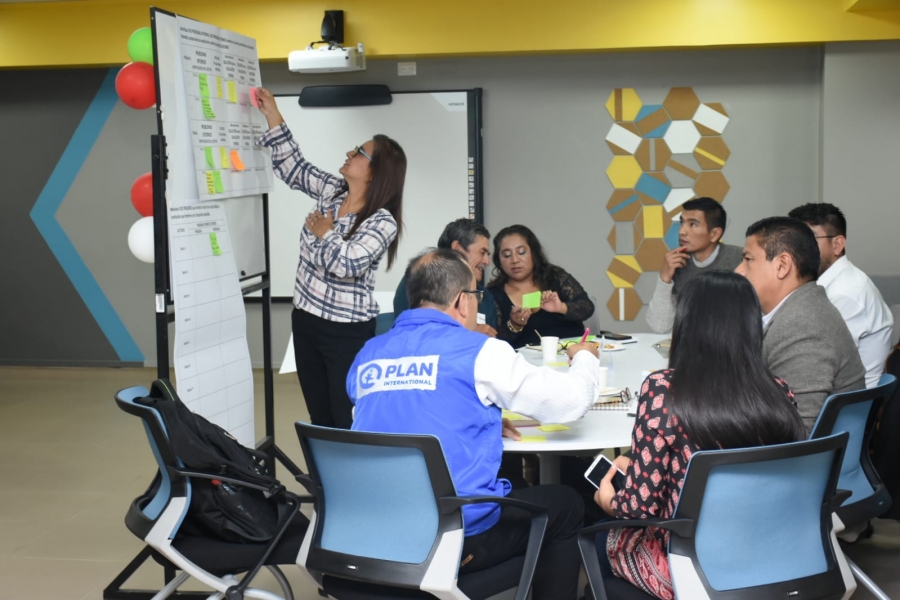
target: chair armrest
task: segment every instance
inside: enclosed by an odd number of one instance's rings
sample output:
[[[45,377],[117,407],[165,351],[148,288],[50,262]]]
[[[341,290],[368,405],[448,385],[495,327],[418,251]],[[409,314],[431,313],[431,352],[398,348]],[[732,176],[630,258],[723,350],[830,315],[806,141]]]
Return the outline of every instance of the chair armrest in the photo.
[[[210,473],[188,469],[167,466],[167,470],[172,474],[184,477],[193,477],[211,480],[216,480],[237,485],[244,487],[261,491],[268,497],[275,495],[286,490],[283,485],[264,486],[220,474]]]
[[[316,497],[316,488],[315,484],[309,475],[301,473],[295,475],[295,480],[303,486],[312,497]]]
[[[453,496],[451,497],[443,497],[439,499],[439,504],[442,514],[450,514],[462,506],[487,503],[493,503],[515,507],[528,511],[534,515],[544,514],[548,513],[545,508],[523,501],[501,496],[469,496],[465,497]]]
[[[626,528],[635,528],[656,527],[672,531],[681,537],[685,538],[689,538],[693,536],[696,524],[694,520],[690,519],[670,519],[648,518],[646,519],[638,519],[616,520],[605,521],[583,529],[579,531],[579,536],[586,535],[590,535],[600,531],[613,529]]]
[[[829,508],[831,512],[837,511],[843,504],[846,500],[852,496],[852,491],[848,490],[840,489],[836,489],[834,494],[829,504]]]
[[[488,503],[492,503],[514,507],[530,512],[533,516],[522,571],[514,600],[526,600],[530,590],[532,581],[548,520],[547,510],[542,507],[520,500],[499,496],[474,496],[462,497],[454,496],[452,497],[441,497],[438,502],[441,514],[446,515],[460,509],[464,506]]]

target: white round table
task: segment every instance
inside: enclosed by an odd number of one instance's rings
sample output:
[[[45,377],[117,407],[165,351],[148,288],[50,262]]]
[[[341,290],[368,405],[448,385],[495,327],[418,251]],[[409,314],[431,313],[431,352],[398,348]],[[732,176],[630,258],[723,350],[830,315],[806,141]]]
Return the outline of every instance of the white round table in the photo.
[[[503,438],[504,452],[533,453],[538,455],[540,462],[540,479],[542,484],[559,482],[559,456],[565,454],[571,454],[630,446],[634,420],[633,412],[629,410],[589,410],[583,418],[568,424],[569,430],[556,432],[544,432],[534,427],[518,428],[522,436],[543,436],[547,441],[535,442],[517,442],[507,438]],[[670,336],[651,334],[634,334],[637,343],[624,344],[624,350],[603,353],[600,364],[609,368],[608,387],[629,387],[635,400],[631,403],[633,409],[643,381],[643,373],[665,368],[668,362],[652,345]],[[541,351],[524,348],[518,351],[532,364],[542,365]],[[543,367],[565,370],[569,367]]]

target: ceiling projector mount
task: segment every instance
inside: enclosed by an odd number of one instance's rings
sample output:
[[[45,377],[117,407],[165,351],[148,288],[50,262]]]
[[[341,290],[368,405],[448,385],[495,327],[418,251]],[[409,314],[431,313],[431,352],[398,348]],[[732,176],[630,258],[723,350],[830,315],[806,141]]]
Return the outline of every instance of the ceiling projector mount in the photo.
[[[356,47],[346,48],[342,46],[344,39],[344,11],[340,10],[326,11],[321,28],[321,40],[313,42],[304,50],[293,51],[288,55],[289,71],[301,73],[317,73],[344,72],[365,70],[366,62],[363,43],[358,43]]]

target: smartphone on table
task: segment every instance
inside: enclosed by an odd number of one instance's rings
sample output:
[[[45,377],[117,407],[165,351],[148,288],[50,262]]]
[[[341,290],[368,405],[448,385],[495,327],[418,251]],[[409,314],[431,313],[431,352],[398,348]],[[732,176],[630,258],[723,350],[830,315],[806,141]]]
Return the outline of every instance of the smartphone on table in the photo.
[[[610,469],[616,469],[617,472],[611,481],[616,492],[625,487],[626,481],[626,477],[625,473],[617,469],[613,463],[605,455],[599,454],[584,474],[585,478],[596,488],[599,488],[600,483]]]

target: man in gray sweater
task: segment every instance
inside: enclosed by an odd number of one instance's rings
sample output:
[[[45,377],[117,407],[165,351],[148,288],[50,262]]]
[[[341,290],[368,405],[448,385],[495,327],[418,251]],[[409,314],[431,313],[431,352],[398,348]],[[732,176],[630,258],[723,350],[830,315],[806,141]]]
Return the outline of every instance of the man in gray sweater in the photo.
[[[720,243],[726,224],[726,212],[720,203],[707,197],[686,201],[682,206],[679,233],[679,247],[666,254],[646,316],[648,325],[655,333],[670,333],[673,327],[677,297],[691,279],[705,271],[733,271],[741,260],[741,248]]]
[[[742,262],[736,270],[751,282],[757,293],[763,313],[764,351],[766,363],[774,375],[785,380],[793,390],[801,416],[809,432],[815,422],[826,398],[830,394],[865,388],[865,370],[855,343],[841,315],[828,298],[824,288],[816,284],[820,261],[818,245],[812,231],[801,221],[786,217],[771,217],[754,223],[747,230]]]

